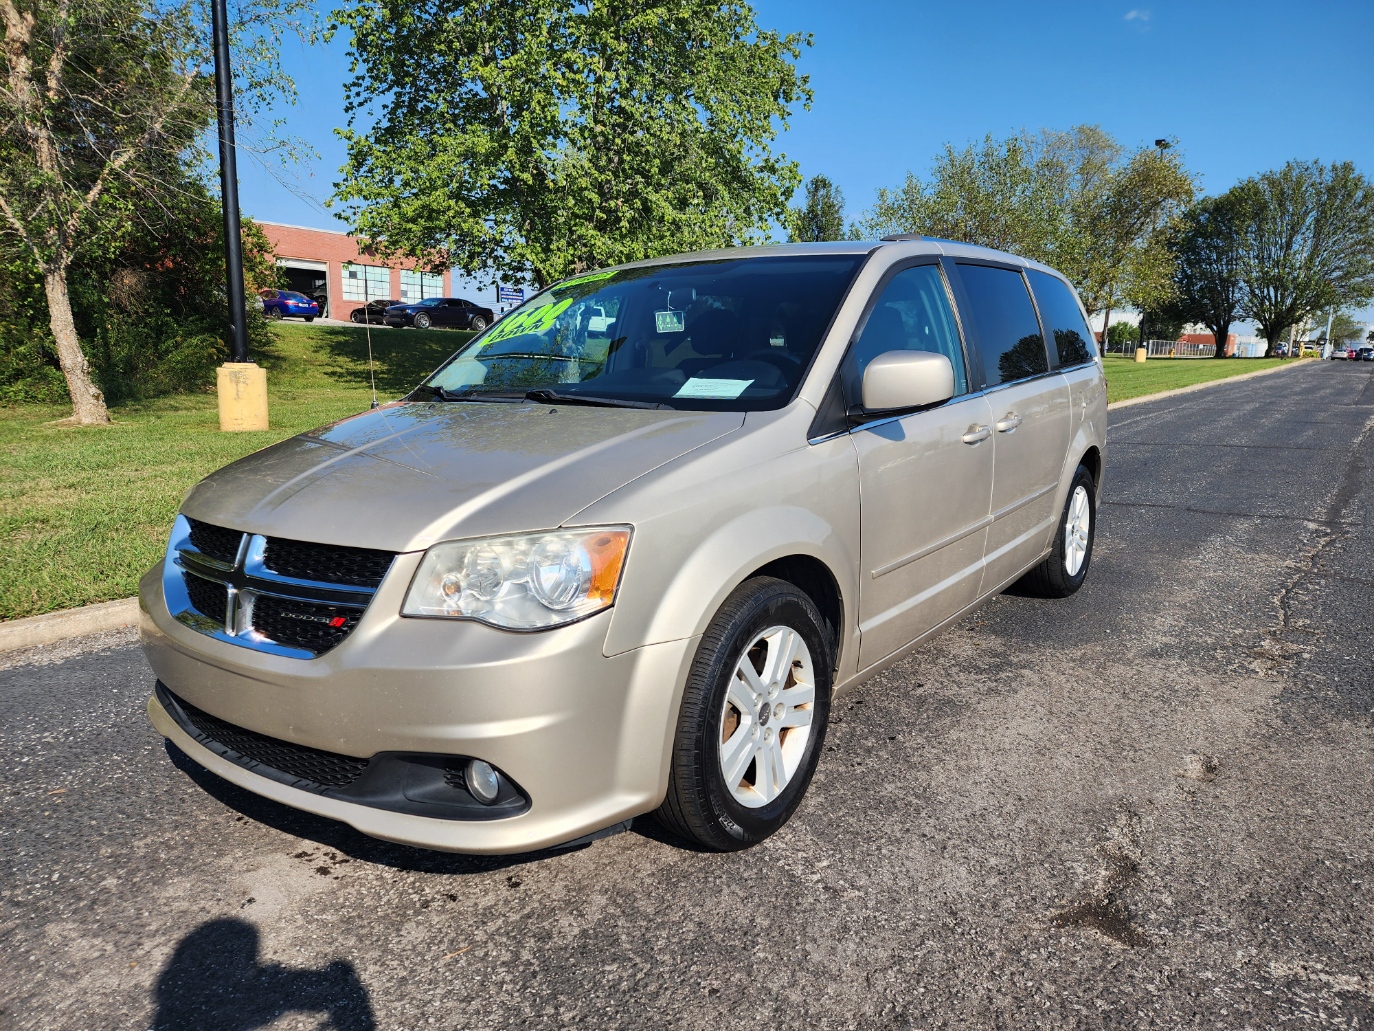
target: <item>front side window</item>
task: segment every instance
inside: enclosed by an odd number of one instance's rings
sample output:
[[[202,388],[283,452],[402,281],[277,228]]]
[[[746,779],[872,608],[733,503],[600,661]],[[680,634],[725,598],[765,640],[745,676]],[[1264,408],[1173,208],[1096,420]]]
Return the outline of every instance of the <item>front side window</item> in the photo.
[[[1022,276],[1019,272],[990,266],[959,264],[959,273],[969,304],[969,311],[963,313],[966,326],[971,323],[987,386],[990,387],[1049,372],[1048,358],[1033,305]]]
[[[943,354],[949,359],[954,370],[955,396],[967,393],[968,381],[960,338],[944,281],[938,266],[931,264],[908,268],[896,274],[883,289],[860,334],[846,357],[843,375],[846,396],[850,404],[860,401],[863,372],[873,359],[886,352],[916,350]]]
[[[1095,359],[1096,353],[1094,338],[1085,321],[1080,307],[1069,286],[1058,278],[1036,270],[1028,270],[1028,276],[1048,332],[1052,333],[1060,367],[1066,368],[1084,364]]]
[[[780,408],[790,400],[865,254],[758,257],[690,262],[593,273],[569,279],[538,294],[476,338],[429,379],[415,397],[438,396],[453,400],[524,396],[531,389],[595,403],[653,404],[682,409],[744,411]]]

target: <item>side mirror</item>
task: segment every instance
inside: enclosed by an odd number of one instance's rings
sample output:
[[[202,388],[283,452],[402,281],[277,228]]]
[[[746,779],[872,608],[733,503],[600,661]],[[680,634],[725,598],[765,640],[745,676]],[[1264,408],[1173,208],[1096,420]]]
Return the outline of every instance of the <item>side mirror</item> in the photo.
[[[862,379],[861,404],[866,411],[876,411],[923,407],[947,400],[954,395],[954,372],[949,359],[944,355],[922,351],[890,351],[877,356],[867,365]]]

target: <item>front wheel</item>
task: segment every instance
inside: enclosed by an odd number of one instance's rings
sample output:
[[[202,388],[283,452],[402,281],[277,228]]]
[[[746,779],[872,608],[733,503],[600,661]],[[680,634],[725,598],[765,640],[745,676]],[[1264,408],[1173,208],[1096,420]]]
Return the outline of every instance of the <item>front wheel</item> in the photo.
[[[350,316],[351,321],[356,324],[362,324],[365,320],[365,318],[359,309],[355,309]]]
[[[1033,593],[1052,598],[1064,598],[1073,594],[1082,586],[1090,565],[1095,534],[1095,510],[1096,488],[1092,475],[1085,466],[1079,465],[1071,484],[1049,556],[1026,576],[1024,583]]]
[[[423,330],[430,328],[431,320],[429,316],[423,313],[419,313],[415,315],[413,323],[415,328]]]
[[[266,315],[269,319],[276,320],[281,320],[283,317],[281,310],[275,307],[270,307],[266,309]]]
[[[827,625],[809,597],[785,581],[763,576],[744,583],[728,598],[704,634],[685,686],[673,750],[667,796],[655,816],[670,830],[712,851],[734,851],[754,845],[779,830],[791,817],[811,781],[823,744],[829,717],[833,650]]]

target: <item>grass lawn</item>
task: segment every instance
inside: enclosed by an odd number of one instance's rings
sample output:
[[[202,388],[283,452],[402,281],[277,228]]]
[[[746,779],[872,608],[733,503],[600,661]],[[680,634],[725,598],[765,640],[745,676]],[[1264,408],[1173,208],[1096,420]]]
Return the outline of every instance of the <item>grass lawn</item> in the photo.
[[[1108,401],[1113,402],[1248,373],[1306,359],[1247,359],[1225,358],[1221,359],[1149,358],[1146,362],[1138,364],[1130,357],[1107,355],[1104,359],[1108,390]]]
[[[172,518],[185,492],[209,471],[297,432],[364,410],[370,405],[365,332],[362,328],[282,324],[272,326],[275,342],[271,352],[254,356],[268,369],[270,431],[258,433],[220,434],[215,393],[177,396],[123,406],[112,411],[113,426],[97,428],[58,428],[48,424],[69,414],[69,407],[43,406],[0,409],[0,619],[10,619],[133,595],[140,575],[162,555]],[[372,328],[379,400],[402,396],[472,334]]]

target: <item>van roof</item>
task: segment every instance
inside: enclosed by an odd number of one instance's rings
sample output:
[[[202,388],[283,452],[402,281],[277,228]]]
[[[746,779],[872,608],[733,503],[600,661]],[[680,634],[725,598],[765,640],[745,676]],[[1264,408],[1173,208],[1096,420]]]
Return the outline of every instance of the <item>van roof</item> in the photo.
[[[915,234],[902,234],[877,240],[774,244],[750,246],[674,254],[623,264],[615,268],[631,268],[678,263],[683,261],[797,255],[846,255],[867,254],[879,249],[894,248],[913,255],[932,253],[953,257],[977,258],[1000,261],[1048,272],[1062,278],[1062,274],[1044,264],[1007,252],[976,245]]]

